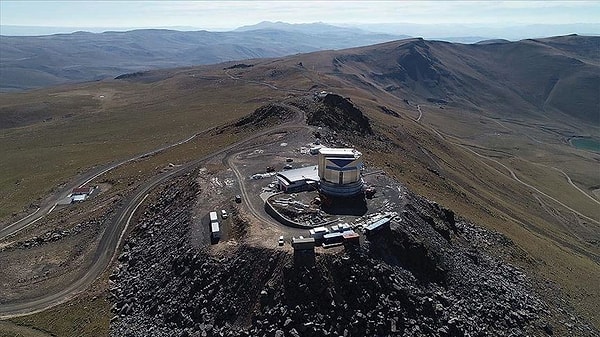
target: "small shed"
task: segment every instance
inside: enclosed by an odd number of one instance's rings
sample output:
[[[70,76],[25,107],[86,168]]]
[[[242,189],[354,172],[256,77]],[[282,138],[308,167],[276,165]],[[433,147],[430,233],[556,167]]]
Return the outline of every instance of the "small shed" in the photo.
[[[348,231],[343,232],[343,235],[344,243],[350,245],[354,245],[354,244],[358,245],[359,243],[360,236],[355,232],[352,230]]]

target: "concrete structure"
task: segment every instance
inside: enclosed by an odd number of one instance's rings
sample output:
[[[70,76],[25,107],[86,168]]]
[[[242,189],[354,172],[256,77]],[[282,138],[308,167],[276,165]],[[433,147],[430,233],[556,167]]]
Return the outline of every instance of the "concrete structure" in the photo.
[[[295,251],[300,250],[305,250],[314,251],[315,242],[314,238],[302,238],[304,237],[297,238],[293,237],[291,242],[293,247]]]
[[[318,173],[320,180],[320,188],[321,192],[327,195],[337,197],[352,197],[362,192],[363,182],[360,173],[363,166],[362,154],[354,149],[346,148],[321,148],[319,151],[318,166]]]
[[[300,168],[282,171],[277,173],[277,177],[278,185],[280,190],[289,193],[293,193],[301,191],[309,190],[318,184],[319,178],[317,166],[309,166]]]
[[[211,235],[214,240],[219,239],[221,236],[219,222],[215,221],[216,222],[211,222]]]
[[[315,146],[310,148],[309,151],[309,152],[311,155],[315,155],[319,154],[320,149],[324,148],[323,147],[322,145],[315,145]]]

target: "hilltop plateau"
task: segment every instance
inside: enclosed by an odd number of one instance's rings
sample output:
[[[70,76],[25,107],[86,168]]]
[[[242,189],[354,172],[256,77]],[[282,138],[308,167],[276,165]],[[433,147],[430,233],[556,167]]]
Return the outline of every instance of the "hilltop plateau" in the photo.
[[[0,263],[7,268],[1,271],[0,312],[4,317],[42,311],[3,322],[4,326],[67,336],[123,335],[146,329],[160,335],[244,335],[307,336],[391,334],[408,335],[598,335],[600,259],[600,154],[576,141],[599,143],[600,37],[574,36],[468,45],[412,39],[342,50],[315,52],[271,59],[249,59],[213,65],[124,73],[116,79],[0,95],[0,171]],[[262,196],[271,180],[250,178],[268,166],[308,165],[314,158],[302,151],[317,141],[325,145],[355,147],[364,154],[366,181],[377,189],[373,203],[393,215],[389,231],[377,236],[362,236],[358,249],[317,248],[313,267],[297,265],[288,243],[279,248],[277,238],[304,235],[302,230],[281,225],[265,213]],[[222,241],[211,245],[205,220],[212,209],[229,209]],[[83,203],[57,207],[55,202],[83,183],[98,186],[99,193]]]

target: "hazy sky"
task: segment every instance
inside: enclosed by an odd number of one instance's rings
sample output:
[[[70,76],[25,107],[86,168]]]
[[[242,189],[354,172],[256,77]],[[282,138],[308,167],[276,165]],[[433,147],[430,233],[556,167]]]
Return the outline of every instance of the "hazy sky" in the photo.
[[[346,23],[419,23],[423,24],[444,23],[477,23],[510,25],[517,24],[545,24],[598,23],[600,16],[600,1],[395,1],[213,1],[21,1],[0,0],[0,24],[5,25],[78,27],[112,27],[135,28],[181,26],[188,26],[211,30],[224,30],[257,23],[264,20],[294,23],[324,22],[333,24]]]

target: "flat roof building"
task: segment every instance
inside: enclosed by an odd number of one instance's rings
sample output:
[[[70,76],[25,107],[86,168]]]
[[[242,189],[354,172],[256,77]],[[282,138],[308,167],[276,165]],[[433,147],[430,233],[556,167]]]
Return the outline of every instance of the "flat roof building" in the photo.
[[[71,197],[71,202],[73,203],[82,202],[86,200],[87,198],[87,194],[76,194]]]
[[[92,193],[94,189],[95,188],[86,186],[87,187],[79,187],[72,189],[72,192],[70,196],[71,200],[71,203],[82,202],[86,200]]]
[[[316,184],[319,180],[319,178],[317,166],[309,166],[300,168],[282,171],[277,173],[277,179],[280,190],[289,193],[301,191],[310,189],[312,184]]]

